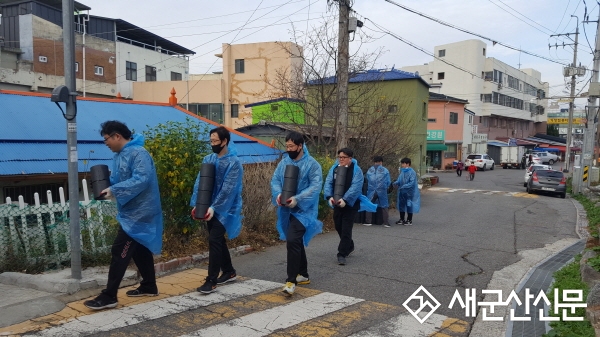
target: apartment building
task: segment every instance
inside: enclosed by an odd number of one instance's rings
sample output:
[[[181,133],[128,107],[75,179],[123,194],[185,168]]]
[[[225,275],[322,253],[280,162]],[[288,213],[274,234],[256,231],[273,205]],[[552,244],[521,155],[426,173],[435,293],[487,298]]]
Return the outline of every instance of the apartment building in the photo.
[[[480,40],[474,39],[442,45],[434,47],[435,60],[422,65],[404,67],[401,69],[412,72],[418,72],[420,76],[432,86],[431,91],[469,101],[467,109],[475,113],[473,126],[464,122],[463,153],[472,153],[476,150],[470,135],[487,135],[487,139],[492,140],[498,137],[524,138],[546,132],[547,117],[545,113],[546,105],[545,94],[548,90],[548,83],[542,81],[540,72],[534,69],[517,69],[495,58],[487,56],[488,45]]]
[[[76,14],[72,17],[75,23],[75,53],[76,89],[81,95],[96,97],[114,97],[118,94],[125,98],[132,97],[132,83],[141,81],[186,80],[189,72],[189,58],[194,52],[177,44],[123,20],[90,15],[91,8],[75,1]],[[2,0],[0,4],[0,89],[40,92],[51,92],[53,88],[64,83],[64,54],[61,1],[47,0],[10,1]]]

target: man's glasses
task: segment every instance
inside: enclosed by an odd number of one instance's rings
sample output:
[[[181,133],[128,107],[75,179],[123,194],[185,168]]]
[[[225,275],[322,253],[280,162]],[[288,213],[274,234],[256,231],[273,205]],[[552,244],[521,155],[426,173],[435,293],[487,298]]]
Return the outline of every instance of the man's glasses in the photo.
[[[110,134],[107,138],[104,138],[104,143],[105,143],[111,138],[117,134],[115,133]]]
[[[338,156],[338,160],[339,158],[341,160],[351,158],[348,156]]]

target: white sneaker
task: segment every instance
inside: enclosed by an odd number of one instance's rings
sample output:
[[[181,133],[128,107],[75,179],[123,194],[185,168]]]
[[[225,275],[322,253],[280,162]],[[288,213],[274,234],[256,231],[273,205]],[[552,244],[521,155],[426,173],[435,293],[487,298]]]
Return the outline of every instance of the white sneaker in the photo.
[[[297,274],[296,280],[298,285],[303,285],[310,284],[310,279],[299,274],[298,276]]]
[[[367,223],[363,223],[363,226],[370,226],[373,224]]]
[[[295,290],[296,285],[294,283],[290,282],[286,282],[286,284],[283,289],[282,292],[288,295],[289,296],[293,295]]]

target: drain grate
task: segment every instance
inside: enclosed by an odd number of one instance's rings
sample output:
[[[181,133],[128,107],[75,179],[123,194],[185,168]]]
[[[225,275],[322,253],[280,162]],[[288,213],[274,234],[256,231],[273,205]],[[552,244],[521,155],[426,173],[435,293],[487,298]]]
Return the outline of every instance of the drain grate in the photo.
[[[536,296],[542,289],[545,293],[550,286],[553,278],[553,273],[561,268],[572,259],[576,255],[582,252],[585,246],[585,242],[581,240],[553,256],[535,268],[528,279],[523,285],[518,294],[523,303],[526,288],[530,289],[530,294]],[[546,328],[546,321],[539,321],[539,309],[543,308],[547,313],[548,309],[545,305],[542,300],[536,307],[533,303],[529,303],[529,314],[525,315],[525,305],[517,306],[512,305],[515,310],[515,317],[531,317],[531,321],[512,321],[512,334],[506,335],[513,337],[542,337],[543,334],[547,333]]]

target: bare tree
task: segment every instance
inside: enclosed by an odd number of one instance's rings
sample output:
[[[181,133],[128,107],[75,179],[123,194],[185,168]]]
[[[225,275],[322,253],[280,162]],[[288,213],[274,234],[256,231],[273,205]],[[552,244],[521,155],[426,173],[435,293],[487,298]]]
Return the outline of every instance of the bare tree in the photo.
[[[290,56],[296,59],[295,66],[279,69],[268,83],[279,98],[284,97],[302,101],[302,114],[286,111],[273,112],[272,121],[280,120],[282,113],[293,125],[294,129],[306,135],[310,146],[318,153],[329,155],[337,150],[335,137],[339,116],[336,75],[337,61],[337,21],[330,18],[323,18],[321,24],[304,33],[292,28],[292,42],[304,46],[299,50],[290,50],[283,43],[281,48],[287,48]],[[413,118],[408,112],[407,100],[399,95],[386,95],[380,72],[373,72],[372,80],[353,83],[352,78],[358,75],[363,76],[375,67],[376,62],[383,53],[383,48],[372,51],[363,51],[366,44],[372,40],[369,36],[361,33],[356,36],[353,46],[355,51],[350,55],[349,116],[348,130],[350,143],[359,159],[370,159],[374,154],[391,157],[399,153],[413,153],[416,145],[411,133],[415,125]]]

